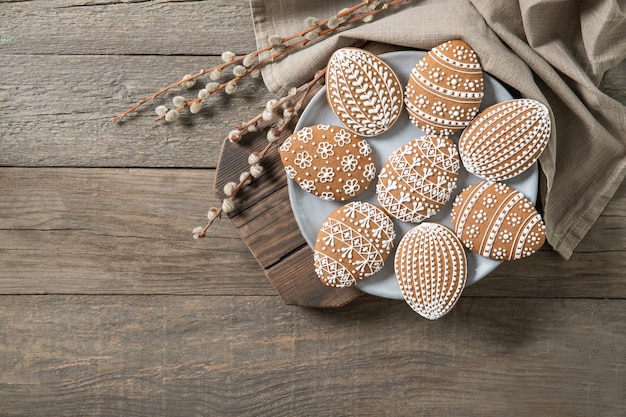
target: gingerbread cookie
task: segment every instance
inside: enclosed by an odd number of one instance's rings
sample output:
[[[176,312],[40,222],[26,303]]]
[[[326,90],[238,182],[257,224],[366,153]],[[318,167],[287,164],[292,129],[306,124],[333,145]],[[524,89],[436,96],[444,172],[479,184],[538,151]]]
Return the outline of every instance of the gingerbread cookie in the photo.
[[[536,161],[547,145],[551,131],[551,123],[549,111],[546,106],[536,100],[526,99],[508,100],[494,105],[482,111],[463,132],[459,141],[459,152],[465,167],[468,171],[481,178],[488,180],[501,181],[514,177],[527,169]]]
[[[325,220],[317,236],[314,249],[314,259],[315,271],[321,280],[327,285],[337,287],[347,287],[373,274],[382,268],[392,249],[395,233],[393,222],[379,207],[366,202],[354,201],[338,208]]]
[[[463,190],[455,199],[451,213],[452,221],[456,234],[467,248],[483,256],[498,260],[513,260],[528,256],[538,250],[545,243],[545,227],[540,215],[529,200],[520,192],[502,183],[494,182],[482,182],[470,186]]]
[[[376,175],[376,167],[371,149],[368,143],[351,132],[341,127],[325,125],[318,125],[303,128],[289,136],[279,148],[282,163],[288,176],[296,182],[302,189],[328,201],[343,201],[361,194],[370,184]]]
[[[455,143],[449,138],[442,136],[426,136],[416,139],[396,150],[385,163],[380,173],[376,187],[378,200],[383,208],[392,216],[400,220],[408,222],[419,222],[435,214],[450,198],[456,184],[460,167],[460,161]]]
[[[349,129],[359,135],[366,137],[376,136],[382,134],[393,126],[400,116],[403,105],[403,96],[402,87],[396,74],[385,62],[370,52],[356,48],[343,48],[334,52],[328,63],[326,81],[326,90],[327,100],[332,110],[340,121]]]
[[[403,296],[408,305],[419,314],[428,319],[433,320],[437,319],[449,312],[459,298],[464,288],[467,276],[467,262],[463,245],[450,229],[437,223],[426,222],[418,225],[408,231],[401,240],[396,250],[394,265],[395,273]]]
[[[453,40],[444,43],[430,50],[425,57],[420,60],[412,71],[405,92],[405,103],[410,119],[415,125],[428,134],[443,135],[447,136],[468,126],[479,110],[483,95],[483,76],[481,66],[476,55],[469,45],[459,40]]]

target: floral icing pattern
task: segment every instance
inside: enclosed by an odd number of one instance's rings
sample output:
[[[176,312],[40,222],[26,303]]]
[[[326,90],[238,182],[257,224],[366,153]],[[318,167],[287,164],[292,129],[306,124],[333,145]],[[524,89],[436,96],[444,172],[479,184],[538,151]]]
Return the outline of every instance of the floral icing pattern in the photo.
[[[304,127],[287,138],[279,148],[282,163],[289,178],[295,181],[302,189],[327,201],[344,201],[360,194],[367,189],[376,176],[376,168],[371,147],[366,141],[342,127],[322,125]]]

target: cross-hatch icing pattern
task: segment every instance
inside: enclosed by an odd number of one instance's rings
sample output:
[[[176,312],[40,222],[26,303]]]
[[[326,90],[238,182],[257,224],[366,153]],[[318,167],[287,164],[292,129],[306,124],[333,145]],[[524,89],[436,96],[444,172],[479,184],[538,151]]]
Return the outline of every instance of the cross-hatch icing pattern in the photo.
[[[502,183],[488,181],[470,186],[461,192],[455,199],[451,213],[453,226],[457,235],[466,247],[483,256],[498,260],[513,260],[528,256],[540,248],[545,241],[545,227],[540,215],[535,209],[530,201],[520,192]]]
[[[414,140],[395,151],[389,158],[381,170],[376,188],[378,200],[385,210],[394,217],[400,220],[410,222],[419,222],[435,214],[449,199],[456,186],[460,166],[460,162],[456,146],[452,140],[446,137],[426,136]]]
[[[546,106],[537,101],[529,99],[518,99],[496,104],[484,110],[478,116],[463,133],[459,141],[459,151],[464,165],[468,171],[479,177],[487,180],[502,181],[518,175],[527,169],[536,161],[547,145],[551,132],[551,124],[549,112]]]
[[[367,142],[346,129],[337,126],[321,125],[302,128],[287,138],[279,148],[282,162],[288,176],[293,180],[304,190],[325,200],[331,201],[335,200],[343,201],[361,194],[370,184],[376,176],[376,167],[371,148]]]
[[[329,60],[327,82],[327,99],[331,108],[340,121],[350,130],[360,135],[368,137],[379,135],[389,129],[399,118],[403,104],[403,92],[397,76],[387,64],[376,56],[366,51],[354,48],[344,48],[335,52]]]
[[[440,224],[426,222],[416,226],[407,232],[400,242],[396,251],[394,263],[395,274],[403,296],[408,305],[419,314],[431,320],[435,320],[446,314],[452,308],[459,298],[464,288],[467,275],[467,262],[465,252],[462,244],[452,231]]]
[[[449,41],[434,48],[423,58],[419,62],[411,72],[405,91],[405,103],[411,121],[422,130],[429,134],[444,135],[451,135],[467,126],[478,112],[483,96],[483,78],[481,66],[475,53],[468,45],[461,41]]]
[[[358,281],[373,274],[382,268],[392,249],[395,236],[393,221],[378,207],[367,202],[355,201],[343,206],[334,211],[324,222],[317,236],[314,253],[315,272],[326,285],[337,287],[351,286]]]

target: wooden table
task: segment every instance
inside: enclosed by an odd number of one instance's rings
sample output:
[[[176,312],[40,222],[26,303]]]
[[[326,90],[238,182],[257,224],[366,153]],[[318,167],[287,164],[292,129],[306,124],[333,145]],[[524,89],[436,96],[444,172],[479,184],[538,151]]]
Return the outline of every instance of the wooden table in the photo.
[[[191,240],[190,229],[205,222],[206,209],[219,203],[212,190],[222,140],[235,123],[256,115],[269,96],[259,81],[247,81],[236,96],[216,98],[213,107],[173,124],[153,123],[152,105],[117,125],[110,118],[144,96],[188,73],[217,63],[224,49],[241,54],[256,50],[247,0],[218,0],[207,2],[142,2],[51,0],[0,3],[0,416],[392,416],[415,415],[470,416],[625,416],[626,408],[626,184],[622,187],[568,262],[548,249],[518,263],[505,265],[467,290],[451,314],[433,323],[420,318],[402,302],[363,296],[341,309],[321,310],[284,305],[228,219],[215,224],[206,240]],[[625,104],[626,100],[626,63],[606,75],[602,89]]]

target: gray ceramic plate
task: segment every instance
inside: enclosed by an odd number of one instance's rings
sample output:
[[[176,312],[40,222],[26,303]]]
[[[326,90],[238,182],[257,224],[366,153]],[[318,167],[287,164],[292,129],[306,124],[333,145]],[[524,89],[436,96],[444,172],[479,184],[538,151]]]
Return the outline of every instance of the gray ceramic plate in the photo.
[[[302,190],[294,181],[288,179],[288,188],[292,209],[301,232],[308,244],[313,248],[318,232],[327,216],[343,203],[337,202],[328,202]],[[396,149],[412,140],[426,134],[409,121],[407,113],[404,109],[401,117],[390,130],[379,136],[366,139],[372,147],[377,167],[379,171],[386,160]],[[386,298],[403,299],[393,269],[393,259],[394,251],[382,270],[358,283],[358,288],[367,293]],[[303,112],[295,129],[318,124],[343,125],[336,117],[327,102],[323,87],[312,100]],[[421,51],[403,51],[384,54],[380,56],[395,71],[403,86],[407,83],[411,70],[426,53]],[[484,277],[497,267],[500,263],[467,250],[468,274],[466,285],[471,285]],[[538,191],[538,171],[536,163],[530,169],[505,183],[521,192],[535,204]],[[466,187],[481,180],[461,168],[456,189],[448,203],[434,216],[427,220],[451,227],[450,209],[455,196]],[[481,109],[513,98],[509,92],[494,78],[484,73],[484,96]],[[366,191],[355,199],[377,204],[374,181]],[[397,236],[396,245],[402,237],[414,224],[394,220]],[[460,134],[456,134],[451,138],[457,143]]]

